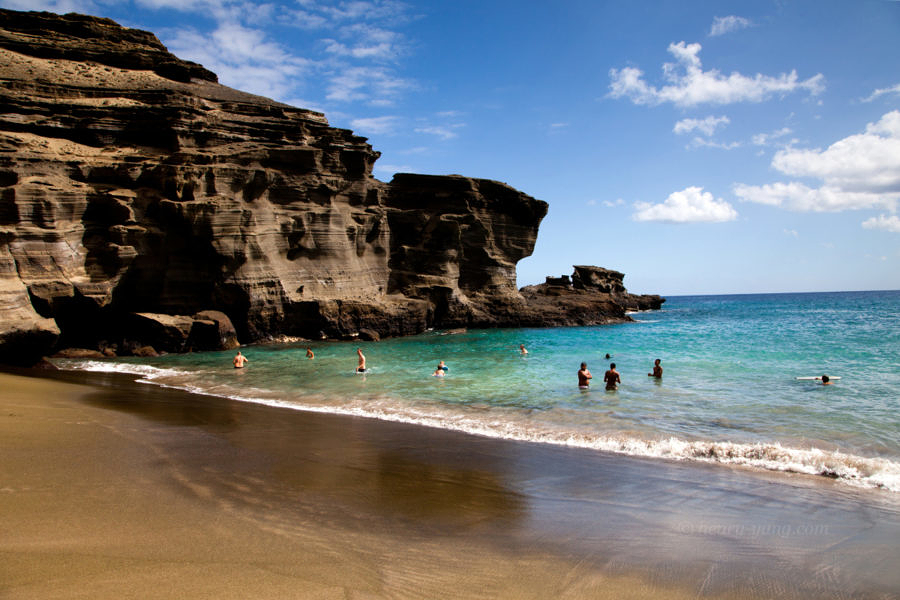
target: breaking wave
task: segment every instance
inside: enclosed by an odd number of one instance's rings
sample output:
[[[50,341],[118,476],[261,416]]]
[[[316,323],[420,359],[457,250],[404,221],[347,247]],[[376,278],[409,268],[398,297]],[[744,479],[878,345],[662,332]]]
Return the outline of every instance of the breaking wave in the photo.
[[[138,364],[66,359],[56,362],[62,368],[95,372],[123,373],[136,376],[138,381],[189,392],[220,396],[233,400],[303,411],[360,417],[443,429],[499,439],[574,447],[637,457],[734,465],[766,470],[828,477],[852,486],[900,492],[900,463],[888,459],[864,457],[837,451],[785,446],[778,442],[756,443],[683,439],[675,436],[654,438],[618,433],[571,432],[550,423],[537,423],[521,418],[512,411],[481,410],[465,407],[399,402],[391,398],[348,399],[335,404],[333,398],[309,397],[286,400],[270,390],[243,389],[238,393],[228,387],[198,383],[198,372],[160,368]]]

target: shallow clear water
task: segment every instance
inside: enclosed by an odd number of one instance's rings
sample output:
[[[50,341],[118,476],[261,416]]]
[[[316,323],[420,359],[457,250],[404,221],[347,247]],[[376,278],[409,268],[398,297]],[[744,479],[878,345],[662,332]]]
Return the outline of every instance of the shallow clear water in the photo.
[[[232,351],[109,361],[57,361],[68,368],[133,372],[154,383],[238,399],[302,409],[382,418],[518,440],[562,444],[637,455],[743,464],[758,468],[828,475],[860,486],[900,490],[900,291],[800,294],[670,297],[663,310],[633,315],[637,322],[610,326],[541,329],[477,330],[448,336],[439,332],[378,342],[312,342],[315,360],[305,358],[306,345],[248,346],[242,350],[250,362],[243,371],[231,368]],[[617,392],[606,392],[601,381],[611,354],[623,381]],[[576,372],[584,360],[595,377],[590,391],[578,390]],[[364,349],[370,373],[355,375],[356,347]],[[794,378],[825,374],[842,378],[830,386]],[[655,358],[661,358],[665,376],[659,381],[647,376]],[[431,376],[441,359],[450,367],[445,378]],[[519,343],[529,350],[525,357],[518,352]]]

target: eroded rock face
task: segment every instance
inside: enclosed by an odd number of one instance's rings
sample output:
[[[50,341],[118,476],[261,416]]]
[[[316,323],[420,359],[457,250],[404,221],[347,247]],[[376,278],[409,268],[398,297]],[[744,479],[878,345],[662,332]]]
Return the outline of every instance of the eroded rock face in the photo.
[[[367,330],[369,336],[407,335],[438,327],[541,325],[546,312],[539,303],[534,311],[515,285],[516,262],[531,254],[547,204],[501,183],[455,176],[396,175],[389,184],[374,179],[371,168],[379,155],[364,138],[330,126],[323,115],[221,86],[210,71],[171,55],[152,33],[126,29],[105,18],[0,10],[0,362],[31,362],[55,348],[72,347],[127,351],[149,345],[162,352],[206,348],[217,339],[222,347],[281,336],[341,337]]]
[[[521,291],[531,311],[546,326],[593,325],[628,320],[627,311],[658,310],[666,300],[658,295],[638,295],[628,293],[623,283],[624,273],[593,266],[575,266],[572,276],[547,277],[545,284],[523,287]]]

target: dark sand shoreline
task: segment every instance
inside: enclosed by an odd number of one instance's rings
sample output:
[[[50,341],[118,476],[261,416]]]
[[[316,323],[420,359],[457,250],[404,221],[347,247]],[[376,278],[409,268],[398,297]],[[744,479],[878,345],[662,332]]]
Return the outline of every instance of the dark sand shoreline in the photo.
[[[416,426],[274,408],[138,384],[123,375],[54,372],[0,375],[0,585],[1,598],[114,598],[179,597],[202,598],[682,598],[900,598],[900,501],[884,492],[852,489],[818,478],[637,458],[479,437]]]

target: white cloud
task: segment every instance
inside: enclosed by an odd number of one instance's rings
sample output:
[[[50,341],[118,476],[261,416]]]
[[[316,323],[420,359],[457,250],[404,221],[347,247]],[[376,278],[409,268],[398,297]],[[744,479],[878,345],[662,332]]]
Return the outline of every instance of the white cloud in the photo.
[[[393,61],[405,53],[405,43],[402,37],[398,33],[363,23],[360,23],[342,28],[341,35],[353,40],[353,45],[348,45],[333,39],[322,39],[327,52],[338,56],[349,57],[357,59],[369,59],[381,61]]]
[[[900,233],[900,218],[896,215],[890,215],[890,216],[882,214],[877,217],[873,217],[868,219],[862,223],[862,227],[869,229],[873,229],[882,230],[895,233]]]
[[[362,133],[371,134],[382,134],[393,133],[396,129],[400,121],[399,117],[393,116],[381,116],[383,117],[363,118],[353,119],[350,123],[352,128]]]
[[[349,0],[339,2],[329,5],[318,0],[297,0],[299,4],[306,10],[319,13],[335,22],[347,21],[378,20],[396,20],[403,19],[408,8],[405,3],[394,0]]]
[[[796,212],[834,212],[879,207],[894,209],[897,203],[897,195],[891,196],[862,192],[850,192],[832,186],[824,185],[818,188],[811,188],[799,182],[777,182],[760,186],[750,186],[742,184],[735,184],[733,193],[743,200],[766,205],[782,207]]]
[[[380,105],[388,105],[401,92],[415,87],[410,81],[394,76],[390,70],[384,68],[357,66],[349,66],[343,68],[333,75],[327,85],[327,98],[331,100],[348,102],[365,101]]]
[[[407,4],[393,0],[341,0],[326,3],[315,0],[299,0],[289,3],[243,0],[135,0],[139,5],[156,10],[168,9],[201,14],[217,23],[213,32],[201,31],[200,26],[171,31],[165,41],[175,55],[200,63],[217,74],[223,84],[283,101],[308,95],[310,89],[320,90],[325,95],[317,103],[362,103],[372,106],[392,106],[403,92],[415,89],[414,82],[397,76],[395,70],[385,66],[408,54],[408,44],[404,36],[395,29],[398,25],[409,21]],[[321,39],[310,36],[313,48],[299,55],[282,45],[268,27],[276,24],[291,25],[310,31],[322,31]],[[112,0],[92,0],[96,2],[107,2]]]
[[[871,102],[876,99],[880,97],[885,95],[894,94],[900,96],[900,82],[892,87],[886,88],[877,89],[868,97],[861,100],[863,102]]]
[[[731,15],[723,17],[715,17],[708,36],[719,36],[731,32],[750,27],[752,26],[752,22],[747,18]]]
[[[785,235],[788,235],[795,238],[799,237],[799,234],[797,230],[793,229],[784,229],[783,231]]]
[[[292,55],[276,43],[266,40],[266,35],[262,30],[248,28],[235,23],[221,23],[211,34],[204,34],[192,29],[177,31],[172,38],[167,39],[169,49],[179,57],[200,63],[217,74],[223,84],[248,92],[278,99],[285,97],[297,84],[297,80],[305,74],[314,65],[311,61]]]
[[[427,126],[413,129],[416,132],[434,135],[442,139],[447,140],[455,138],[458,134],[453,130],[464,126],[460,124],[454,124],[456,125],[442,126]]]
[[[730,119],[726,116],[715,117],[710,115],[704,119],[698,119],[688,118],[677,121],[673,129],[674,133],[679,134],[689,133],[695,130],[699,131],[708,136],[712,136],[718,127],[730,124]]]
[[[793,133],[793,131],[789,128],[786,127],[779,130],[768,133],[761,133],[752,136],[752,144],[759,146],[768,146],[773,144],[774,140],[779,140]]]
[[[717,142],[710,139],[696,136],[687,147],[688,149],[705,147],[726,150],[731,150],[742,146],[741,142]]]
[[[627,98],[637,105],[657,105],[669,102],[681,107],[690,107],[702,104],[728,104],[740,102],[760,102],[774,96],[800,91],[806,91],[814,96],[824,90],[824,76],[820,73],[801,82],[795,70],[772,77],[760,74],[750,77],[734,72],[726,76],[715,70],[703,71],[699,55],[701,44],[687,44],[683,42],[670,44],[668,50],[676,59],[677,63],[664,63],[663,76],[668,84],[658,88],[647,83],[643,78],[643,71],[633,67],[610,70],[610,96],[614,98]]]
[[[654,204],[639,202],[635,204],[636,211],[631,217],[637,221],[657,221],[673,223],[720,222],[732,221],[737,218],[737,212],[731,205],[720,199],[716,200],[711,192],[704,192],[702,187],[693,186],[677,192],[673,192],[662,204]]]
[[[894,211],[900,201],[900,110],[885,114],[877,123],[868,124],[864,133],[849,136],[834,143],[826,149],[798,150],[791,148],[778,151],[773,158],[772,167],[787,175],[819,179],[823,184],[817,188],[812,188],[800,182],[775,183],[758,186],[739,184],[734,186],[735,194],[747,201],[784,207],[790,210],[824,212],[880,207]]]
[[[95,12],[97,8],[96,3],[89,0],[4,0],[3,7],[11,10],[28,11],[46,11],[61,14],[72,12],[87,14]]]

